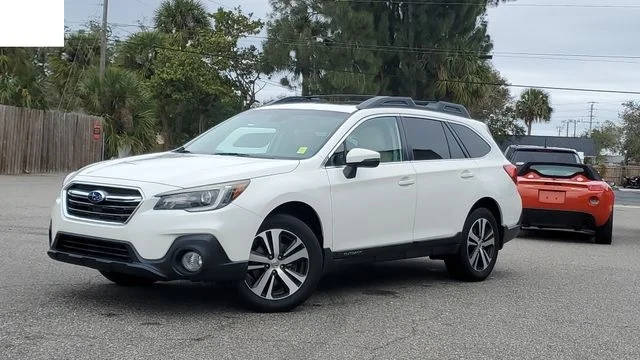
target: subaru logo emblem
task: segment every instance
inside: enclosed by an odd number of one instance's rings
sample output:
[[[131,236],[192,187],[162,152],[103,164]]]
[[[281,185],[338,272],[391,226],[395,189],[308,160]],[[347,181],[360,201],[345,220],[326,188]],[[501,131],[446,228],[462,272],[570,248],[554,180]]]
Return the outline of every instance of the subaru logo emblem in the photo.
[[[99,190],[95,190],[88,193],[87,197],[89,201],[95,204],[104,201],[106,197],[106,193],[103,191]]]

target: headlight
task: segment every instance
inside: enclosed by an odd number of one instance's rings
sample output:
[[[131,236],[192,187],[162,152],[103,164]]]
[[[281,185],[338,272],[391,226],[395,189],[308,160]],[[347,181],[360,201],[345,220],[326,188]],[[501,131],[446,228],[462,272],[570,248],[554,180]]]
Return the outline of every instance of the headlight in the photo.
[[[160,198],[154,207],[154,210],[184,210],[194,212],[205,211],[219,209],[227,205],[237,198],[246,189],[250,182],[248,179],[243,181],[233,182],[175,191],[160,194],[155,196]]]

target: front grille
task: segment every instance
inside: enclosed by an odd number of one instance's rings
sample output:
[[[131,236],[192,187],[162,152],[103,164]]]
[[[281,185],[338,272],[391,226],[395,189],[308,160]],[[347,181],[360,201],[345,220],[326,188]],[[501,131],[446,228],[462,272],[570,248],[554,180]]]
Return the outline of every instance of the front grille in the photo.
[[[84,184],[74,184],[66,190],[66,210],[68,215],[88,219],[116,223],[126,223],[138,206],[142,199],[140,192],[134,189],[112,187]],[[89,201],[89,194],[96,190],[101,193],[104,197],[101,201],[95,202]]]
[[[125,243],[106,240],[101,240],[79,236],[66,234],[59,234],[54,247],[58,251],[97,258],[125,262],[134,262],[133,251],[129,245]]]

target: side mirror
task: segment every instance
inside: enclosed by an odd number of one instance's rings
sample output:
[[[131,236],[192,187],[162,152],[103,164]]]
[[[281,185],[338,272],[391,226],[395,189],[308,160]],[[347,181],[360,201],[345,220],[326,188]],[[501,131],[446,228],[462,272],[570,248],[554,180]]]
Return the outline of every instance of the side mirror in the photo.
[[[344,172],[345,177],[350,179],[356,177],[357,167],[366,167],[370,168],[377,167],[380,163],[380,153],[371,150],[360,148],[354,148],[347,153],[346,158],[346,166],[343,172]]]

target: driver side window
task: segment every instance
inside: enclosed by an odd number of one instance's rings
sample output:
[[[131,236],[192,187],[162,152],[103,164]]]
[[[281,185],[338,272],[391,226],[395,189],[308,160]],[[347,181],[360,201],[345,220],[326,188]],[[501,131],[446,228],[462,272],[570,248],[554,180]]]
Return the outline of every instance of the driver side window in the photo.
[[[380,152],[380,163],[402,161],[402,155],[399,131],[396,119],[395,117],[381,117],[368,120],[362,123],[348,135],[344,142],[338,147],[327,163],[327,166],[341,166],[346,165],[346,155],[352,148],[362,148]]]

